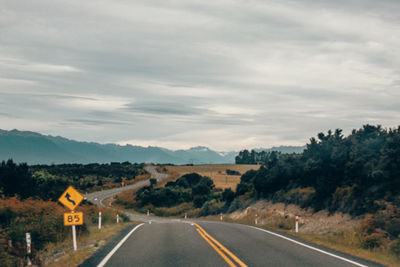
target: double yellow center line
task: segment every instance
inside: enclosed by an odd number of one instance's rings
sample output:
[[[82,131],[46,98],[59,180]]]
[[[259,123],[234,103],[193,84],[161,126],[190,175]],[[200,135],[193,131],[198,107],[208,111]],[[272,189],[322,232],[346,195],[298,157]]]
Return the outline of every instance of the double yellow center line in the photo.
[[[197,227],[196,229],[199,234],[223,259],[227,262],[229,266],[234,267],[240,266],[242,267],[246,267],[248,266],[244,263],[224,246],[216,240],[210,235],[200,226],[196,223],[191,223]]]

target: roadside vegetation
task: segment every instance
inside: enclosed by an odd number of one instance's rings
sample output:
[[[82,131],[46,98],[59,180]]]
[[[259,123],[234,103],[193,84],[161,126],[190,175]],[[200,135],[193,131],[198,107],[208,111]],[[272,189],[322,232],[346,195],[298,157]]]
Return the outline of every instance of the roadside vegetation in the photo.
[[[361,225],[357,230],[357,239],[359,248],[384,252],[400,258],[400,128],[386,130],[379,126],[364,125],[360,130],[355,130],[345,138],[339,128],[334,132],[318,133],[318,139],[312,138],[302,154],[281,154],[276,152],[262,153],[243,151],[236,157],[236,162],[248,164],[263,161],[263,166],[257,171],[249,171],[243,175],[235,193],[235,198],[231,203],[230,211],[240,208],[245,208],[248,204],[248,200],[257,200],[262,199],[289,204],[296,204],[304,208],[311,208],[315,211],[326,210],[331,214],[338,212],[347,213],[354,217],[363,218]]]
[[[126,163],[98,164],[81,165],[77,164],[29,166],[25,164],[15,164],[11,159],[6,162],[4,160],[0,165],[0,266],[23,266],[26,261],[26,248],[25,233],[30,232],[32,241],[32,262],[41,266],[45,261],[44,255],[49,254],[49,247],[56,247],[71,238],[71,227],[63,226],[63,213],[68,211],[56,201],[70,184],[81,191],[90,191],[98,189],[100,184],[112,186],[121,186],[119,179],[134,180],[145,174],[143,165]],[[114,224],[116,219],[116,211],[108,210],[103,210],[84,202],[76,210],[84,212],[84,225],[77,227],[78,243],[80,239],[89,239],[93,232],[89,231],[94,228],[98,221],[98,212],[102,211],[102,224]],[[120,214],[121,220],[129,219]]]
[[[122,180],[127,184],[131,183],[143,176],[147,177],[147,173],[144,169],[144,164],[132,164],[128,162],[121,163],[101,164],[90,164],[86,165],[78,164],[46,165],[39,165],[29,166],[25,163],[17,164],[10,160],[1,162],[0,167],[0,197],[8,197],[17,196],[23,200],[30,197],[45,200],[51,200],[56,201],[65,189],[70,185],[83,192],[87,192],[96,191],[102,189],[121,186]]]
[[[53,201],[46,201],[38,199],[30,199],[21,200],[15,197],[0,200],[0,266],[24,266],[26,263],[26,248],[25,233],[30,232],[32,241],[32,251],[31,258],[33,263],[37,265],[41,265],[58,252],[71,249],[72,245],[71,236],[71,227],[65,227],[63,224],[63,213],[68,211],[65,208]],[[78,247],[84,241],[91,239],[93,234],[97,233],[98,211],[102,211],[102,224],[107,225],[115,224],[117,212],[109,209],[100,209],[91,205],[86,204],[78,206],[77,210],[84,212],[84,225],[80,226],[76,226],[77,230]],[[130,221],[125,215],[120,214],[121,221]],[[59,245],[68,246],[66,248]]]
[[[167,182],[164,187],[157,187],[154,182],[149,186],[144,187],[136,191],[127,192],[117,196],[115,203],[118,205],[122,205],[126,208],[132,208],[142,213],[149,211],[159,216],[183,216],[186,212],[190,217],[203,216],[210,214],[217,214],[226,209],[225,203],[228,203],[234,196],[233,191],[229,188],[224,190],[215,188],[214,184],[212,179],[200,175],[196,173],[190,174],[186,174],[174,181]]]

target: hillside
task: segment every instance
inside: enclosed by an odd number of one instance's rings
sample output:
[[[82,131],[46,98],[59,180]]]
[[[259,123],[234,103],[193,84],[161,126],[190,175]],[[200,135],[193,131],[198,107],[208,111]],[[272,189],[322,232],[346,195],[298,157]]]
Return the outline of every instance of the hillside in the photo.
[[[186,150],[171,150],[159,147],[145,147],[128,145],[122,146],[115,144],[101,144],[93,142],[83,142],[72,140],[58,136],[43,135],[35,132],[14,130],[8,131],[0,129],[0,160],[6,160],[11,158],[16,162],[24,162],[31,164],[86,163],[97,163],[120,162],[128,161],[141,163],[146,162],[150,162],[158,164],[175,164],[179,165],[184,164],[227,164],[235,162],[235,156],[239,153],[234,151],[228,152],[217,152],[203,146],[194,147]],[[275,150],[284,153],[290,153],[304,149],[301,147],[278,147],[269,149],[261,149],[268,151]]]
[[[92,163],[121,162],[125,161],[136,162],[170,163],[175,164],[204,164],[212,163],[216,164],[227,163],[233,163],[236,152],[220,153],[205,147],[196,147],[186,150],[180,150],[174,151],[158,147],[145,147],[128,145],[124,146],[113,144],[102,144],[91,142],[81,142],[59,137],[48,136],[33,132],[13,130],[11,131],[0,130],[0,160],[6,160],[11,158],[16,162],[26,162],[30,164],[75,163]]]

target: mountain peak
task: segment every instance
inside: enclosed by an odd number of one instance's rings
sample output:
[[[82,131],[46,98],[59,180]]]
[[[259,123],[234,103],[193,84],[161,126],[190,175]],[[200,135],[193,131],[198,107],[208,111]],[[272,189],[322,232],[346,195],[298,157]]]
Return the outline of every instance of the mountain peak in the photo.
[[[193,147],[189,149],[189,151],[193,151],[202,152],[211,151],[208,147],[202,146],[195,146],[197,147]]]
[[[25,137],[31,137],[36,136],[34,137],[39,137],[44,136],[39,133],[34,132],[30,131],[20,131],[16,129],[10,130],[4,130],[0,129],[0,135],[2,136],[9,135]]]

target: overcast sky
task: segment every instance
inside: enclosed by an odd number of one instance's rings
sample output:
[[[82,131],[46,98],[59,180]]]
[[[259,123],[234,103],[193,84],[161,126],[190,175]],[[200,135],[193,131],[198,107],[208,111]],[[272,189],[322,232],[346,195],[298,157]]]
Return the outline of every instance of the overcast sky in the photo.
[[[76,140],[109,143],[161,146],[174,149],[203,145],[221,151],[278,145],[302,145],[319,132],[340,127],[346,133],[367,123],[393,127],[400,126],[400,0],[313,0],[167,1],[116,1],[0,0],[0,128],[36,131],[44,134],[59,135]]]

